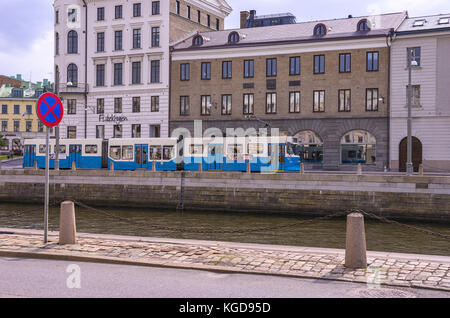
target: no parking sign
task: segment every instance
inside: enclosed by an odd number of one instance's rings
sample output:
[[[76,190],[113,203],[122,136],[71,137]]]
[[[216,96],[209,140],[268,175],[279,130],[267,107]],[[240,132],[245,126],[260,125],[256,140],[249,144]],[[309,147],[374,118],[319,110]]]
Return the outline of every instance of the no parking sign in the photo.
[[[63,117],[64,112],[62,103],[58,96],[52,93],[45,93],[41,95],[37,103],[37,114],[42,123],[48,127],[54,127],[58,125],[61,121]]]

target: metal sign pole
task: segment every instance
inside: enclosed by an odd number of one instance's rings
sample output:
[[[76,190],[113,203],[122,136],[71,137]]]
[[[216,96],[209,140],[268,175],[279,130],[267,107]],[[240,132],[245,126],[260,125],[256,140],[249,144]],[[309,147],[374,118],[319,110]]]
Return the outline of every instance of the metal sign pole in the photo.
[[[45,192],[44,213],[44,243],[48,243],[48,219],[49,197],[49,135],[50,127],[47,127],[46,132],[46,149],[45,170]]]

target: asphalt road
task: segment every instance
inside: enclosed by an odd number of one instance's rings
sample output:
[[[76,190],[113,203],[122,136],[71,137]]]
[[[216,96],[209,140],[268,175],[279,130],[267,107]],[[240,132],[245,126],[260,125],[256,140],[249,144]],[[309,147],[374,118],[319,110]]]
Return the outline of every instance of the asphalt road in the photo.
[[[0,297],[29,297],[38,298],[42,297],[51,298],[55,297],[122,298],[134,297],[141,298],[312,298],[368,298],[383,297],[410,298],[414,297],[423,298],[433,297],[438,298],[450,298],[450,292],[429,290],[391,287],[371,288],[364,284],[259,275],[229,274],[223,274],[204,271],[146,267],[76,262],[11,258],[0,258]]]

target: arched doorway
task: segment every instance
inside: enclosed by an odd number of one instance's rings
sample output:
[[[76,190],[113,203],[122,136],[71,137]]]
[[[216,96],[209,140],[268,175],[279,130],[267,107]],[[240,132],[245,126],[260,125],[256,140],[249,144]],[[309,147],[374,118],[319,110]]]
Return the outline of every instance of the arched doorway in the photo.
[[[412,160],[414,172],[418,172],[420,164],[422,164],[422,145],[421,141],[417,138],[416,137],[412,137]],[[407,137],[406,137],[400,142],[399,149],[399,171],[402,172],[406,172],[407,154]]]

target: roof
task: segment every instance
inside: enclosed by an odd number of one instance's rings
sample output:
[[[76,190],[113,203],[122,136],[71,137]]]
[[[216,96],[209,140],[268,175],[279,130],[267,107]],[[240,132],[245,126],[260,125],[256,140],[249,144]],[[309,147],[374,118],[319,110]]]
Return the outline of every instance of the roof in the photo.
[[[273,14],[265,15],[255,16],[254,19],[256,20],[272,18],[289,17],[296,17],[291,13],[281,13],[277,14]]]
[[[228,37],[231,32],[236,31],[242,36],[237,46],[244,45],[270,44],[270,42],[309,41],[329,40],[341,38],[356,37],[385,36],[390,32],[397,29],[407,16],[407,12],[400,12],[373,16],[355,17],[330,20],[303,22],[292,24],[269,26],[262,28],[254,28],[236,29],[198,33],[205,39],[203,45],[199,47],[192,47],[192,40],[193,36],[187,38],[179,42],[173,46],[173,50],[186,50],[208,48],[220,47],[228,45]],[[371,25],[371,30],[366,32],[357,32],[358,23],[363,19],[367,19]],[[327,34],[323,36],[319,37],[313,35],[314,29],[319,23],[324,24],[327,28]]]
[[[396,33],[400,33],[404,32],[407,33],[411,33],[431,31],[437,31],[440,29],[450,29],[450,13],[446,14],[441,14],[429,16],[411,17],[404,20],[404,21],[398,29]],[[443,23],[439,24],[439,21],[444,18],[449,18],[449,23]],[[423,25],[418,21],[424,21]],[[414,26],[416,20],[418,25]]]
[[[13,87],[19,87],[19,88],[24,86],[23,82],[19,80],[13,78],[7,77],[9,76],[0,75],[0,87],[4,85],[9,85]]]

